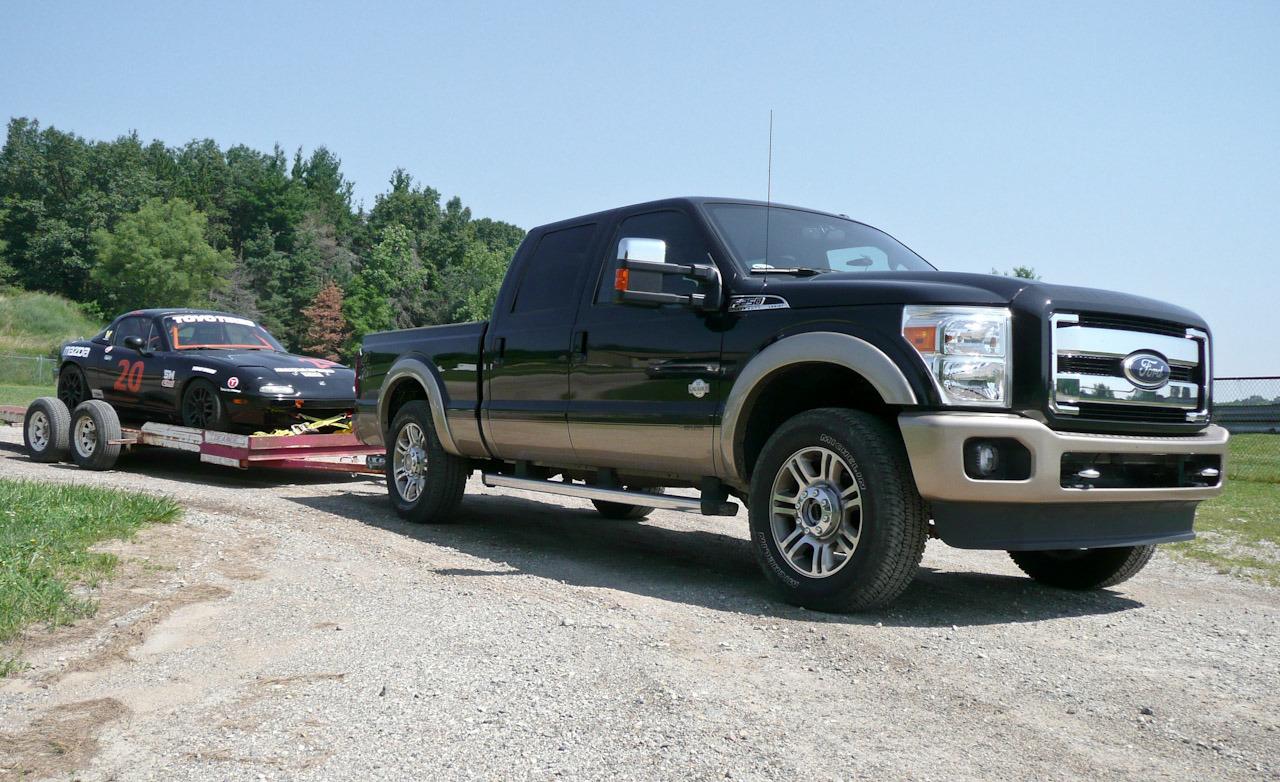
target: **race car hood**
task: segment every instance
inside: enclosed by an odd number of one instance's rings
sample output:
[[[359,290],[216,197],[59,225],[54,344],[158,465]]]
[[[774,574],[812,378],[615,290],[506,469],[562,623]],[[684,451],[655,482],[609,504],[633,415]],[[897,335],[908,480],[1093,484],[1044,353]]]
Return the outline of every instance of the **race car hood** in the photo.
[[[326,360],[270,351],[193,350],[182,352],[186,356],[220,362],[224,368],[230,363],[228,374],[239,377],[237,386],[242,392],[284,398],[340,400],[354,400],[354,371],[346,366]],[[294,390],[293,394],[260,392],[261,386],[268,385],[290,385]]]

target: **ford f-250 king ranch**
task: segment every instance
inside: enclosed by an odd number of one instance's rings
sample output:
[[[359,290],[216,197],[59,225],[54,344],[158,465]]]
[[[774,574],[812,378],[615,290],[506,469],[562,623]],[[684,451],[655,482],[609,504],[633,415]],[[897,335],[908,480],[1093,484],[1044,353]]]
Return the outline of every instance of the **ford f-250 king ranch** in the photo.
[[[1046,584],[1086,590],[1120,583],[1142,569],[1159,543],[1191,539],[1196,505],[1221,492],[1228,434],[1210,423],[1211,339],[1206,322],[1188,310],[1137,296],[996,276],[940,272],[893,237],[842,215],[742,200],[681,197],[597,213],[532,229],[513,258],[489,322],[394,331],[365,336],[358,368],[356,430],[365,443],[385,444],[388,493],[400,515],[418,522],[448,521],[476,468],[486,484],[588,498],[608,518],[638,518],[654,507],[732,515],[735,497],[747,504],[752,544],[766,576],[790,602],[823,610],[855,610],[885,605],[908,587],[930,535],[960,548],[1007,550],[1025,573]],[[679,487],[699,489],[698,497],[665,493]]]

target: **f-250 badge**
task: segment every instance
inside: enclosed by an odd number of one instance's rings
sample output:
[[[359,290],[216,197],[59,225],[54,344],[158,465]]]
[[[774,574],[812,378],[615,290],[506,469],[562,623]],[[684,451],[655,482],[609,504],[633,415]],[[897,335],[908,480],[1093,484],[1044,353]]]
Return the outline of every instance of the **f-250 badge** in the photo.
[[[690,394],[697,398],[701,398],[709,392],[710,388],[709,384],[705,381],[701,379],[698,379],[689,384],[688,389]]]

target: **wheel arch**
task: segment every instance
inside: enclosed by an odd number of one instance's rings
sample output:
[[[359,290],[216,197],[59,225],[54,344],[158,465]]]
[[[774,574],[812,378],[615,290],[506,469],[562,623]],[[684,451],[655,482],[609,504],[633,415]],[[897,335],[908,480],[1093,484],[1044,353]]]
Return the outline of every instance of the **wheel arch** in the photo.
[[[431,410],[433,427],[444,449],[453,455],[460,455],[450,430],[446,413],[447,399],[444,388],[432,366],[427,362],[415,357],[402,357],[394,363],[385,378],[378,396],[378,420],[385,439],[397,411],[407,402],[417,400],[427,401]]]
[[[769,435],[786,419],[807,410],[833,406],[857,408],[883,414],[895,407],[918,405],[918,398],[900,367],[878,347],[856,336],[835,332],[810,332],[778,340],[752,358],[737,377],[726,399],[720,434],[720,478],[742,488],[749,483],[752,467]]]

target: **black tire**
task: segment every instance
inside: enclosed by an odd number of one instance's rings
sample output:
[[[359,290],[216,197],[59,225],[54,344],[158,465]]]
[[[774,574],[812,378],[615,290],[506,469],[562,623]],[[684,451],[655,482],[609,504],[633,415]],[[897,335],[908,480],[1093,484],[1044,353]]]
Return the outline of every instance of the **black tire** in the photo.
[[[25,446],[28,454],[32,461],[43,463],[52,463],[64,460],[68,454],[71,414],[67,407],[58,397],[41,397],[33,401],[26,410],[23,429]]]
[[[82,403],[71,413],[70,436],[70,452],[73,460],[80,468],[97,471],[110,470],[117,460],[121,450],[120,440],[122,435],[119,419],[115,410],[106,402],[99,400],[89,400]]]
[[[183,393],[180,411],[183,425],[194,428],[228,432],[229,422],[226,408],[216,387],[208,381],[201,379],[196,379],[187,384]]]
[[[63,403],[68,411],[73,410],[81,403],[89,399],[91,395],[87,380],[82,369],[75,364],[68,363],[63,366],[58,374],[57,396]]]
[[[599,513],[606,518],[616,520],[640,520],[646,518],[655,509],[651,507],[598,500],[591,500],[592,504]],[[657,487],[634,490],[646,493],[660,495],[664,493],[664,489]]]
[[[1037,582],[1056,587],[1075,590],[1094,590],[1117,585],[1131,578],[1144,568],[1154,555],[1155,545],[1047,551],[1009,551],[1010,556],[1020,569]]]
[[[387,440],[386,474],[388,491],[392,503],[400,517],[414,523],[447,523],[454,520],[452,515],[461,501],[471,469],[469,461],[445,451],[436,434],[428,402],[418,400],[406,403],[400,409],[393,420]],[[418,495],[413,496],[413,486],[398,481],[396,472],[402,461],[411,474],[405,479],[421,477],[422,481],[417,486]],[[422,458],[398,450],[402,433],[409,442],[417,441]]]
[[[750,531],[757,559],[769,580],[787,602],[820,611],[843,612],[873,609],[889,604],[909,586],[917,571],[927,539],[927,513],[913,481],[904,446],[895,431],[881,419],[864,412],[839,408],[823,408],[799,414],[782,425],[766,443],[752,473],[749,498]],[[806,511],[799,510],[805,486],[796,478],[796,502],[774,503],[775,483],[791,480],[782,471],[793,458],[824,451],[840,458],[845,466],[835,470],[847,487],[825,496],[841,509],[830,516],[841,520],[834,529],[856,532],[856,540],[847,544],[839,531],[824,543],[822,534],[814,536],[801,529],[801,517],[814,521],[809,513],[824,497],[803,500]],[[775,518],[778,528],[795,527],[782,543],[793,540],[790,557],[784,554],[775,533]],[[810,557],[816,570],[826,569],[829,576],[801,572],[795,560]],[[831,557],[819,554],[820,544],[830,544]],[[833,551],[836,544],[848,549],[841,554]],[[832,485],[818,480],[810,488]]]

